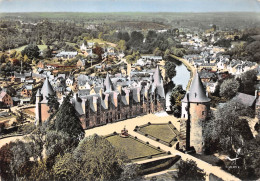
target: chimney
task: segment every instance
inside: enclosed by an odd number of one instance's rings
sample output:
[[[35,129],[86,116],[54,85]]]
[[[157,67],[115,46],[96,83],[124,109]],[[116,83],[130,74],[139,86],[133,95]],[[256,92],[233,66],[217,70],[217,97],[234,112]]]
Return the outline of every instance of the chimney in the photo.
[[[97,111],[97,103],[98,97],[94,96],[93,97],[93,102],[94,110]]]
[[[126,95],[125,95],[128,106],[129,104],[129,96],[130,90],[126,88],[124,90]]]
[[[85,115],[86,111],[85,108],[86,106],[85,107],[86,103],[86,99],[82,99],[82,108]]]
[[[116,108],[118,105],[118,94],[120,93],[114,92],[113,97],[115,105]]]
[[[105,94],[105,99],[104,100],[106,107],[107,109],[108,107],[108,100],[109,94]]]
[[[137,94],[138,102],[140,102],[140,96],[141,88],[139,87],[137,87]]]

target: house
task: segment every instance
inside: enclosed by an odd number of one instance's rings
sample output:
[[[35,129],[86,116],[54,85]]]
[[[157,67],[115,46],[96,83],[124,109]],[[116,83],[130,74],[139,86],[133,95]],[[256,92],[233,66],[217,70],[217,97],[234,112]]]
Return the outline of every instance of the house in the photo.
[[[79,59],[76,65],[79,69],[84,69],[85,67],[86,60],[84,59]]]
[[[66,86],[72,86],[74,82],[74,78],[72,77],[68,77],[66,80]]]
[[[12,107],[13,105],[13,101],[11,96],[4,91],[3,90],[0,94],[0,101],[1,107]]]
[[[87,47],[84,43],[84,41],[80,47],[81,52],[82,51],[86,51]]]
[[[24,85],[21,90],[20,96],[21,95],[23,97],[31,97],[32,96],[32,92],[33,86],[31,85]]]
[[[39,61],[36,66],[38,68],[44,69],[45,67],[45,63],[43,61]]]

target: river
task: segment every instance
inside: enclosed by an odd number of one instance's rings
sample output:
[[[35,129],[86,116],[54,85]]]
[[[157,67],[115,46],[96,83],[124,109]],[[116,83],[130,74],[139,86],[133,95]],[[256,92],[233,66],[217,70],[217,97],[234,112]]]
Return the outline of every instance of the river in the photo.
[[[190,78],[190,73],[186,67],[183,63],[176,60],[171,60],[175,63],[176,67],[176,76],[172,78],[173,83],[176,85],[182,85],[183,89],[186,89],[187,86]],[[174,88],[173,84],[172,84],[167,88],[166,93],[166,110],[169,110],[170,102],[170,96],[173,88]]]

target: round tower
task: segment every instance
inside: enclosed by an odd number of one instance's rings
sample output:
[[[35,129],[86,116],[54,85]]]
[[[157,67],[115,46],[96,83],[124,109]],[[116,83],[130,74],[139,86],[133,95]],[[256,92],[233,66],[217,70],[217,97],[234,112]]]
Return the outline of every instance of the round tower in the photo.
[[[190,133],[190,146],[195,148],[196,152],[200,154],[203,153],[204,142],[203,135],[203,128],[208,117],[208,115],[210,108],[210,100],[207,96],[200,78],[198,74],[198,72],[196,72],[193,79],[190,89],[189,96],[189,103]]]
[[[40,101],[41,103],[41,98],[40,89],[38,89],[36,95],[36,105],[35,110],[36,108],[35,112],[36,120],[35,124],[38,126],[41,122],[41,106]]]

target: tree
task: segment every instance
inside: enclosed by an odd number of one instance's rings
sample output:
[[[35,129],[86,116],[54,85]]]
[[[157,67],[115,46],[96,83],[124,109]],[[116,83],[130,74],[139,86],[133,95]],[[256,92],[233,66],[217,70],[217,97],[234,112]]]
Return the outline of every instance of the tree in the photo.
[[[162,56],[162,52],[158,47],[154,49],[153,54],[156,56]]]
[[[58,155],[59,155],[63,156],[65,153],[70,152],[78,145],[79,141],[79,140],[69,136],[69,135],[63,132],[59,131],[53,131],[51,130],[46,133],[44,144],[45,142],[44,146],[46,149],[46,156],[49,158],[53,159]]]
[[[184,91],[181,85],[177,85],[177,87],[176,85],[172,91],[170,99],[171,106],[173,111],[174,116],[178,118],[181,116],[181,101],[184,97],[186,93],[185,89]]]
[[[125,40],[120,40],[117,45],[117,49],[122,52],[124,52],[126,49],[126,44]]]
[[[10,167],[11,162],[13,158],[13,154],[11,149],[14,144],[12,143],[14,142],[11,142],[6,144],[0,148],[0,176],[5,180],[11,180],[12,176],[11,172],[10,171],[11,168]]]
[[[250,70],[246,72],[241,75],[241,84],[240,91],[244,93],[253,95],[255,94],[254,90],[255,91],[254,87],[256,83],[257,79],[257,71],[255,70]]]
[[[201,181],[205,180],[206,173],[205,175],[205,173],[202,169],[198,168],[196,162],[192,160],[187,160],[185,161],[181,160],[178,166],[179,171],[178,172],[176,180],[197,180],[197,181],[201,180]]]
[[[21,52],[22,54],[22,56],[27,55],[29,59],[38,58],[40,53],[40,51],[37,45],[33,45],[31,44],[25,47],[25,49]]]
[[[119,179],[124,171],[125,163],[129,162],[128,158],[120,151],[114,148],[109,141],[97,135],[93,135],[85,138],[79,143],[78,147],[74,150],[72,154],[67,153],[63,156],[58,156],[57,160],[53,168],[55,176],[61,179],[65,178],[69,180],[114,180]],[[130,174],[132,177],[136,174]]]
[[[173,62],[167,61],[166,61],[165,66],[165,74],[167,78],[171,79],[176,75],[176,71],[175,68],[176,70],[176,66]]]
[[[12,144],[14,144],[11,149],[13,156],[10,166],[10,170],[14,178],[18,179],[19,177],[26,178],[30,175],[30,171],[32,167],[32,163],[30,160],[31,155],[30,154],[30,150],[29,152],[30,147],[28,143],[25,143],[19,140],[17,140]]]
[[[211,147],[211,146],[215,148],[230,154],[234,153],[234,149],[238,149],[244,141],[251,138],[251,132],[249,128],[246,120],[240,118],[240,116],[249,116],[253,114],[253,112],[251,108],[239,103],[235,100],[231,100],[226,103],[223,106],[219,106],[215,112],[213,118],[207,121],[204,133],[204,136],[207,143],[206,146]]]
[[[40,160],[34,164],[30,172],[30,176],[29,176],[28,180],[33,180],[37,181],[48,180],[54,180],[53,175],[52,169],[49,169],[49,168],[48,164],[47,159],[42,159],[44,160]]]
[[[69,135],[70,136],[80,140],[80,139],[84,137],[84,131],[81,125],[81,123],[77,115],[76,116],[76,111],[72,104],[70,102],[70,96],[67,96],[64,100],[57,113],[55,116],[54,125],[53,125],[55,130],[57,131],[61,131]]]
[[[43,58],[51,58],[52,56],[52,51],[48,45],[47,48],[43,50]]]
[[[48,102],[49,103],[47,103],[49,107],[49,111],[48,111],[50,114],[50,118],[48,119],[51,119],[56,113],[59,107],[59,103],[57,99],[57,96],[55,95],[49,95],[47,98]]]
[[[236,95],[238,91],[240,85],[238,81],[236,79],[232,78],[233,79],[228,79],[224,80],[220,87],[220,96],[222,96],[226,98],[226,99],[230,99]]]

